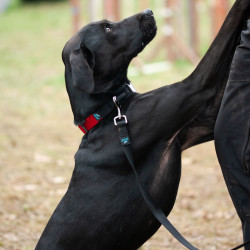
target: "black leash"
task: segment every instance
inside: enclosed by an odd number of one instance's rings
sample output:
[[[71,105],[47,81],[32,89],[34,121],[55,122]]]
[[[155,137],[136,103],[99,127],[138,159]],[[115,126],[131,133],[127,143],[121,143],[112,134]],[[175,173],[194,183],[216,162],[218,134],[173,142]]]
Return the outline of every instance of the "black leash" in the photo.
[[[119,138],[125,154],[132,168],[136,178],[137,184],[142,195],[148,207],[157,220],[175,237],[178,241],[188,249],[193,250],[199,250],[196,248],[183,237],[171,223],[166,216],[160,207],[156,203],[148,192],[145,186],[141,182],[138,174],[135,167],[132,151],[130,145],[131,144],[128,132],[127,125],[128,121],[126,116],[121,114],[119,103],[119,99],[118,101],[115,96],[113,99],[118,111],[118,115],[114,119],[114,123],[116,127],[117,125],[118,130]],[[248,241],[230,250],[236,250],[248,245],[250,241]]]
[[[162,210],[155,202],[150,195],[143,184],[141,182],[138,174],[135,168],[135,166],[132,153],[130,146],[130,141],[128,133],[127,124],[127,118],[125,115],[121,115],[120,108],[117,102],[116,97],[113,98],[113,99],[116,106],[118,110],[118,116],[114,118],[114,123],[117,127],[120,140],[122,146],[125,154],[134,172],[136,178],[137,184],[144,199],[144,200],[149,208],[153,214],[162,225],[181,243],[187,248],[191,250],[198,250],[185,239],[170,222]]]
[[[249,244],[250,242],[250,240],[246,242],[230,250],[236,250],[241,248]]]
[[[148,192],[145,186],[141,182],[138,174],[135,167],[132,151],[130,145],[131,144],[128,132],[127,125],[128,121],[126,116],[121,114],[119,103],[120,99],[124,98],[119,98],[113,97],[114,104],[117,108],[118,112],[118,116],[114,117],[114,123],[116,127],[117,125],[118,130],[119,138],[125,154],[132,168],[136,178],[137,184],[142,195],[148,207],[157,220],[175,237],[178,241],[188,249],[193,250],[199,250],[196,248],[183,237],[171,223],[166,216],[160,207],[156,203]],[[250,241],[248,241],[230,250],[236,250],[248,245]]]

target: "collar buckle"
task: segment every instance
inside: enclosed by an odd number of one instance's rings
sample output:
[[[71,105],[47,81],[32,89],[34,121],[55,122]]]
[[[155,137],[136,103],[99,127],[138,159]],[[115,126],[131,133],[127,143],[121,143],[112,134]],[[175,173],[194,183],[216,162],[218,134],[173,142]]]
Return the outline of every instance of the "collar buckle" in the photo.
[[[137,92],[135,88],[134,87],[130,81],[128,84],[127,82],[127,86],[131,89],[130,90],[135,93]]]

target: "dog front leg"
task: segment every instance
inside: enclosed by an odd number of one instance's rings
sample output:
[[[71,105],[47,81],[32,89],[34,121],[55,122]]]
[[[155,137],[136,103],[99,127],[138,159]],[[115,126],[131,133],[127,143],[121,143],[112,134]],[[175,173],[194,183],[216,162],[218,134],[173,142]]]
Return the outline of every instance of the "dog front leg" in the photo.
[[[198,85],[202,92],[205,89],[211,89],[213,93],[217,88],[221,87],[223,80],[228,77],[229,70],[236,47],[239,42],[240,38],[240,34],[243,28],[246,24],[246,21],[250,15],[250,0],[237,0],[231,9],[222,26],[218,34],[214,40],[208,51],[192,74],[187,78],[191,81]],[[212,95],[214,98],[214,93]]]
[[[198,115],[185,126],[181,131],[180,135],[182,147],[183,150],[197,144],[214,139],[213,138],[213,134],[215,122],[217,117],[223,93],[226,85],[233,56],[240,39],[240,34],[243,28],[246,24],[246,20],[250,17],[250,1],[246,0],[237,0],[228,15],[221,29],[205,56],[192,74],[187,79],[192,85],[195,84],[197,86],[198,94],[204,100],[205,106]]]

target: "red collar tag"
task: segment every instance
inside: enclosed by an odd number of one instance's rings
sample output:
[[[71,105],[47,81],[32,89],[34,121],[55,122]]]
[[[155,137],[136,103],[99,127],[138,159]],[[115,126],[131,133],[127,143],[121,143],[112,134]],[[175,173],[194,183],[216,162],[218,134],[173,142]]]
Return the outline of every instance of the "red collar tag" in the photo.
[[[84,134],[85,134],[100,122],[103,118],[99,114],[95,113],[86,118],[85,123],[82,125],[78,125],[78,126]]]

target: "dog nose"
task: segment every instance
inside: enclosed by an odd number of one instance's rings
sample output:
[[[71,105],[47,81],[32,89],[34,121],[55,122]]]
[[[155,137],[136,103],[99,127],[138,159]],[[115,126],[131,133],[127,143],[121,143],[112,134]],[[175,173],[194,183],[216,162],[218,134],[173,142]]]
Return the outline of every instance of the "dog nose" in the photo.
[[[143,11],[147,16],[153,16],[154,15],[152,10],[151,9],[147,9]]]

